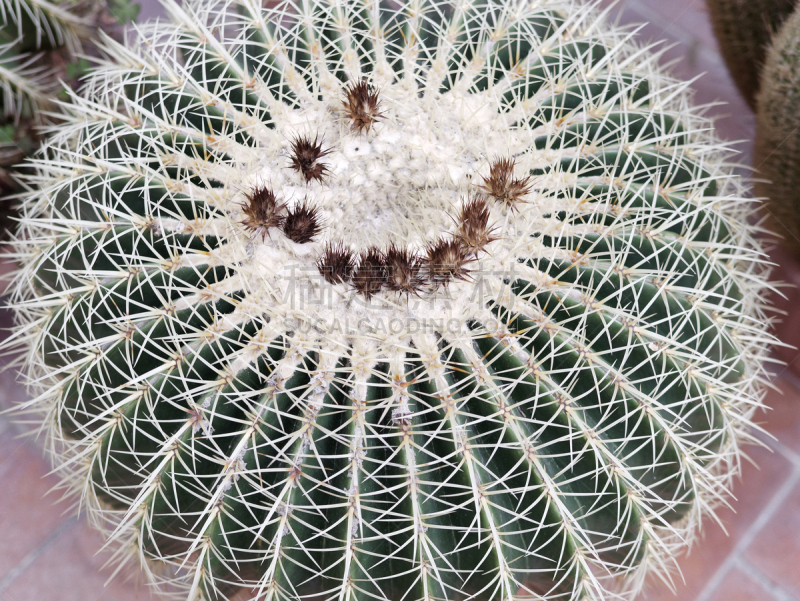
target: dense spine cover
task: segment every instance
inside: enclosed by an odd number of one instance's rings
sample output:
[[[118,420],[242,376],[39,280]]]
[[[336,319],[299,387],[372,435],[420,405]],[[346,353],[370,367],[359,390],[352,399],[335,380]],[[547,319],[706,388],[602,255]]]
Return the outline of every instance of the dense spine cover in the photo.
[[[752,109],[756,110],[756,100],[760,86],[760,76],[772,38],[797,5],[797,0],[707,0],[715,35],[719,44],[721,52],[736,85]]]
[[[666,577],[676,554],[727,495],[763,383],[765,266],[750,218],[754,208],[705,119],[690,108],[687,87],[661,74],[653,56],[580,2],[419,1],[284,2],[271,9],[245,1],[166,4],[173,22],[144,27],[128,49],[110,42],[108,64],[96,71],[37,166],[15,246],[24,266],[16,281],[15,301],[29,382],[38,395],[25,408],[40,416],[57,469],[96,525],[117,545],[119,559],[138,563],[175,598],[340,599],[601,599],[633,596],[651,569]]]
[[[85,17],[89,3],[51,2],[44,0],[0,0],[0,125],[6,138],[0,150],[0,165],[11,165],[19,161],[34,148],[33,140],[39,135],[35,128],[43,123],[43,111],[55,109],[54,98],[60,88],[58,71],[50,53],[59,53],[57,63],[62,65],[75,58],[88,31],[88,23]]]
[[[784,239],[784,244],[796,253],[800,253],[800,211],[797,191],[800,184],[800,74],[800,10],[796,10],[787,20],[776,36],[769,51],[763,73],[762,87],[758,99],[754,164],[759,174],[755,190],[758,195],[767,199],[776,229]]]

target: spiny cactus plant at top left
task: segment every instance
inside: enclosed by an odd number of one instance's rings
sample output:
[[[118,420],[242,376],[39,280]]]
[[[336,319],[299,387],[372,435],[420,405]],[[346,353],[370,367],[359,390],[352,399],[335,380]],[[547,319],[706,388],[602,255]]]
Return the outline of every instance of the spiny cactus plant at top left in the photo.
[[[12,169],[37,149],[43,133],[43,128],[50,120],[45,113],[56,110],[55,99],[62,91],[62,85],[77,87],[80,78],[90,63],[79,54],[96,54],[97,29],[102,29],[106,34],[121,37],[121,25],[136,18],[140,6],[128,0],[53,0],[0,0],[0,236],[4,235],[6,216],[12,208],[8,194],[19,191],[18,183],[12,175]]]
[[[23,408],[37,416],[59,475],[122,560],[143,568],[158,587],[190,601],[226,599],[374,601],[617,599],[632,597],[653,570],[666,579],[676,556],[725,498],[764,392],[766,270],[752,207],[708,121],[692,108],[686,85],[663,74],[654,57],[590,6],[571,0],[282,1],[265,8],[259,0],[165,2],[171,21],[143,26],[128,46],[109,44],[107,63],[98,69],[35,165],[15,246],[23,265],[13,288],[24,368],[35,397]]]
[[[93,0],[63,0],[50,2],[46,0],[0,0],[0,197],[15,188],[8,169],[36,150],[41,134],[40,128],[46,121],[44,113],[55,108],[54,101],[61,87],[60,80],[68,80],[67,66],[74,61],[85,46],[92,32],[90,21],[101,12],[101,3]]]

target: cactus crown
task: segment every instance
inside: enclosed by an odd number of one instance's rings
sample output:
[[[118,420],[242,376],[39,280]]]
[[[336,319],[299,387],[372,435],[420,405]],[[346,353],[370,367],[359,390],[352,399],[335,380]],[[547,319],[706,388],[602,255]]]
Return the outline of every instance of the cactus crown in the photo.
[[[257,599],[596,599],[633,595],[650,568],[666,574],[674,554],[725,496],[751,416],[761,400],[764,269],[742,186],[726,165],[727,155],[689,103],[686,87],[662,75],[650,56],[584,4],[567,1],[282,2],[270,9],[248,0],[220,4],[206,0],[167,6],[174,23],[145,26],[129,49],[110,43],[108,64],[95,72],[37,166],[16,246],[24,265],[14,293],[30,381],[41,392],[27,408],[40,414],[65,485],[128,559],[140,558],[153,581],[189,600],[243,597]]]

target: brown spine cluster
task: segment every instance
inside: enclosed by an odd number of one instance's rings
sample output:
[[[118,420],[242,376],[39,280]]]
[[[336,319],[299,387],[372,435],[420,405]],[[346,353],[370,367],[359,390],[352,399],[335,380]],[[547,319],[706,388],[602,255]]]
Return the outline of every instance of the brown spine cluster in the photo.
[[[468,280],[469,276],[468,264],[476,259],[475,255],[461,242],[457,239],[447,239],[441,238],[426,247],[425,260],[426,275],[430,284],[434,291],[442,287],[446,288],[452,280]]]
[[[247,203],[242,205],[244,214],[243,226],[255,236],[262,235],[262,241],[266,239],[270,228],[280,227],[284,224],[286,207],[285,203],[279,201],[273,191],[267,187],[257,187],[246,195]]]
[[[270,228],[279,228],[287,238],[297,243],[303,244],[312,242],[321,230],[321,225],[318,208],[304,201],[292,209],[287,211],[287,205],[278,199],[275,194],[269,187],[261,186],[246,194],[247,202],[242,205],[244,216],[242,220],[242,225],[255,236],[261,235],[263,241],[267,238]]]
[[[425,288],[426,283],[423,273],[422,258],[410,250],[391,244],[385,254],[385,263],[387,275],[386,285],[389,290],[405,294],[407,298],[412,294],[419,295]]]
[[[350,249],[341,243],[328,243],[316,263],[318,271],[329,284],[348,283],[367,300],[384,288],[407,296],[446,289],[453,280],[469,280],[469,264],[477,259],[486,246],[497,239],[489,222],[491,210],[486,196],[514,211],[532,189],[531,177],[514,178],[515,160],[510,158],[500,158],[491,163],[489,178],[483,178],[486,195],[479,193],[465,202],[456,219],[456,231],[451,238],[440,238],[426,247],[422,255],[393,243],[385,250],[375,247],[366,249],[356,258]],[[270,228],[280,228],[286,237],[298,244],[311,243],[322,229],[318,209],[306,200],[289,210],[268,187],[258,187],[249,194],[244,209],[243,227],[266,239]],[[367,133],[376,120],[381,118],[378,93],[364,80],[346,88],[345,108],[352,121],[352,130]],[[314,138],[299,136],[292,142],[292,168],[303,174],[307,181],[324,179],[328,168],[319,161],[331,151],[323,148],[318,136]]]
[[[459,238],[440,238],[427,246],[422,255],[392,243],[385,251],[374,246],[362,251],[356,261],[350,250],[340,243],[328,243],[317,263],[317,268],[325,280],[332,284],[347,283],[368,300],[384,288],[400,294],[420,296],[425,293],[433,293],[448,286],[454,280],[469,280],[469,264],[477,259],[478,250],[467,247]]]
[[[318,208],[310,204],[306,201],[304,201],[289,211],[283,223],[283,233],[291,240],[299,244],[311,243],[321,230],[321,226]]]
[[[494,161],[490,167],[490,174],[488,178],[483,178],[484,182],[483,188],[490,197],[512,210],[516,210],[519,203],[524,202],[523,197],[530,193],[532,186],[531,177],[518,178],[514,177],[515,160],[511,158],[501,158]]]
[[[375,294],[380,291],[386,282],[387,278],[386,263],[384,254],[379,248],[371,247],[360,254],[357,266],[354,271],[351,279],[351,283],[354,288],[368,300]]]
[[[351,279],[355,265],[355,258],[351,250],[340,243],[334,243],[328,242],[322,254],[317,262],[317,268],[325,280],[331,284],[335,284],[347,282]]]
[[[350,250],[340,243],[329,243],[316,263],[318,268],[326,281],[333,284],[347,283],[368,300],[383,288],[408,296],[434,293],[456,280],[470,280],[469,264],[476,261],[487,245],[498,239],[489,223],[490,209],[487,198],[479,193],[465,202],[456,219],[456,231],[451,238],[441,237],[427,246],[421,255],[392,242],[385,251],[373,246],[363,251],[355,261]]]
[[[351,130],[361,133],[368,133],[375,122],[385,117],[380,111],[380,101],[378,91],[368,84],[364,79],[356,83],[352,83],[345,89],[345,98],[343,102],[345,113],[351,122]]]
[[[479,194],[466,201],[462,207],[457,220],[457,227],[455,238],[469,253],[475,256],[489,244],[498,239],[493,235],[494,229],[489,227],[490,208],[485,197]]]
[[[301,136],[297,136],[293,141],[291,147],[291,167],[303,175],[306,181],[316,180],[321,181],[328,174],[328,167],[320,160],[331,152],[330,149],[323,149],[322,143],[316,135],[312,142],[311,137]]]

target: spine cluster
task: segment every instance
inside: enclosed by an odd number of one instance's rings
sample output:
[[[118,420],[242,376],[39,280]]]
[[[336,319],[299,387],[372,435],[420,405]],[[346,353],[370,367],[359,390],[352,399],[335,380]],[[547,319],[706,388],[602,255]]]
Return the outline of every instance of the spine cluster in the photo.
[[[344,111],[351,123],[351,130],[361,133],[368,133],[376,121],[384,117],[380,110],[380,100],[378,91],[363,80],[356,83],[351,83],[345,91]]]
[[[510,158],[500,158],[491,164],[489,178],[484,178],[484,183],[482,187],[490,198],[503,205],[507,209],[517,212],[519,204],[525,202],[524,198],[531,190],[532,186],[531,177],[515,178],[515,160]]]
[[[491,163],[489,176],[483,179],[482,192],[467,199],[455,218],[456,230],[451,237],[439,237],[419,252],[392,242],[386,248],[370,247],[356,256],[343,242],[329,242],[316,263],[319,273],[331,284],[346,283],[368,300],[384,288],[408,297],[434,293],[447,287],[453,280],[468,280],[469,266],[490,243],[498,239],[489,223],[491,209],[489,199],[515,212],[532,188],[530,176],[515,178],[515,161],[511,158],[498,158]],[[272,228],[276,228],[296,244],[312,243],[322,229],[319,209],[306,199],[292,210],[267,187],[258,187],[247,195],[242,225],[264,241]],[[377,91],[364,80],[347,86],[343,103],[345,116],[351,121],[351,131],[367,134],[377,120],[384,118]],[[291,142],[290,167],[302,175],[306,181],[323,181],[329,172],[323,160],[332,150],[324,148],[319,137],[299,136]]]
[[[391,243],[384,249],[372,245],[356,257],[343,243],[329,243],[317,261],[317,269],[330,284],[346,283],[367,299],[384,289],[409,296],[433,293],[448,286],[453,280],[467,280],[469,276],[468,265],[477,259],[482,247],[467,245],[461,237],[440,237],[420,252]],[[477,236],[482,240],[494,241],[484,221],[482,232]],[[459,231],[466,229],[475,234],[481,225],[460,223]]]

